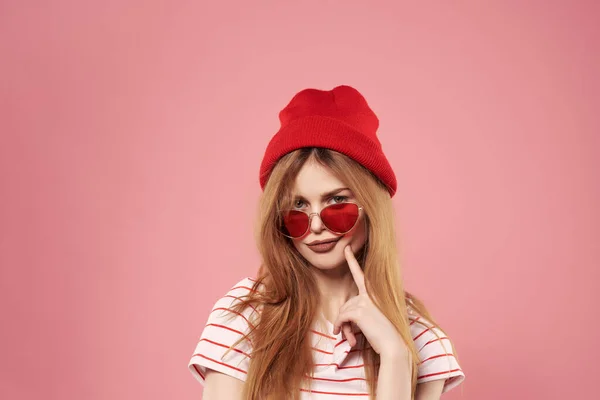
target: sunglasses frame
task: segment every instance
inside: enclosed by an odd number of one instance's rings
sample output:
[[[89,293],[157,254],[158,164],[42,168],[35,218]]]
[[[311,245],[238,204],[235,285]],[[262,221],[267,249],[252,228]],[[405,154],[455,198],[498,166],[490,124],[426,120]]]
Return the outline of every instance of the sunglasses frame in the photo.
[[[279,216],[281,219],[281,223],[284,224],[283,219],[285,211],[286,212],[292,211],[301,212],[308,216],[308,223],[306,231],[304,231],[302,235],[298,236],[293,236],[285,235],[280,228],[276,229],[280,232],[279,233],[286,237],[293,239],[298,239],[304,237],[310,229],[312,221],[312,216],[317,215],[321,218],[320,214],[323,210],[327,208],[335,205],[346,204],[355,204],[358,208],[358,215],[356,220],[350,229],[344,232],[338,232],[334,231],[328,227],[326,223],[321,219],[323,226],[329,231],[335,234],[344,234],[350,231],[355,227],[359,220],[361,211],[363,211],[363,207],[358,205],[357,203],[351,202],[346,201],[346,202],[335,203],[324,207],[318,212],[309,213],[303,210],[289,209],[279,211]]]

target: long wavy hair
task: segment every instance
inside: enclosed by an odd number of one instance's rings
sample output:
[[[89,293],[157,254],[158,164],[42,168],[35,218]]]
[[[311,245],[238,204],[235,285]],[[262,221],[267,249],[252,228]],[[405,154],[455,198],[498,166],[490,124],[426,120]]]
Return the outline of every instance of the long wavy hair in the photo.
[[[320,294],[309,264],[295,248],[290,239],[280,234],[279,227],[281,223],[278,210],[290,209],[296,176],[309,158],[326,167],[352,190],[357,201],[365,210],[367,237],[365,244],[356,257],[364,272],[366,288],[371,299],[396,328],[412,355],[411,399],[415,395],[419,359],[410,330],[408,314],[409,307],[443,332],[419,299],[404,290],[396,240],[394,209],[388,190],[382,182],[367,169],[343,154],[323,148],[302,148],[289,153],[280,159],[273,169],[259,201],[255,238],[262,261],[250,294],[242,297],[230,309],[240,313],[249,307],[259,311],[251,314],[249,328],[245,335],[230,347],[227,353],[243,340],[249,340],[252,345],[251,358],[242,396],[245,400],[300,399],[300,388],[305,387],[306,379],[314,376],[312,346],[309,333],[317,314],[320,301]],[[363,350],[366,378],[371,398],[375,398],[380,356],[370,347]],[[412,323],[422,323],[418,319]]]

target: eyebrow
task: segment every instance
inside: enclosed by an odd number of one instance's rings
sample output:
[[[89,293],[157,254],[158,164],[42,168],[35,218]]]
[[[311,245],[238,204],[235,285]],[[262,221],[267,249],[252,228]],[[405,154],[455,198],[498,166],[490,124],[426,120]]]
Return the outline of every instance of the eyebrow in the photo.
[[[321,199],[325,199],[345,190],[350,190],[349,188],[343,187],[345,188],[340,188],[324,193],[321,195]],[[305,200],[305,198],[303,196],[299,195],[295,195],[294,198],[294,200],[302,199]]]

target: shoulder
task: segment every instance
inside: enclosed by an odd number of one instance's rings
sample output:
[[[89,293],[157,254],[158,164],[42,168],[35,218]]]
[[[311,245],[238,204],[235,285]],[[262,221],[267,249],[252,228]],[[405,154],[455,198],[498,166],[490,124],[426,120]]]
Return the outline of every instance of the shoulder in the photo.
[[[431,340],[436,339],[441,339],[446,338],[445,333],[430,320],[425,316],[418,312],[410,298],[406,298],[407,306],[407,311],[410,329],[413,339],[418,350],[422,350],[425,346],[429,345]]]
[[[235,325],[240,325],[246,327],[250,324],[250,319],[258,316],[260,310],[255,306],[250,304],[241,311],[234,310],[235,304],[245,300],[255,289],[256,280],[250,277],[246,277],[233,284],[214,304],[210,314],[207,323],[210,323],[231,321]],[[259,291],[262,286],[259,286],[258,289]]]
[[[225,291],[223,295],[219,300],[228,298],[233,299],[250,294],[254,290],[254,286],[257,281],[253,278],[249,277],[245,277],[232,285],[230,288]]]
[[[413,310],[409,308],[408,320],[409,318],[410,329],[413,339],[417,345],[418,350],[428,344],[422,340],[427,339],[434,337],[445,337],[443,332],[433,323],[424,316],[419,314]]]
[[[252,344],[249,339],[245,337],[259,312],[255,306],[249,305],[242,310],[235,310],[234,305],[242,300],[253,291],[256,282],[253,278],[245,277],[234,284],[214,303],[188,366],[190,370],[200,383],[204,385],[204,378],[208,368],[234,377],[240,380],[245,380],[252,349]]]
[[[455,350],[452,342],[449,336],[432,322],[425,317],[415,312],[409,310],[409,319],[411,335],[419,355],[419,367],[417,384],[438,380],[444,380],[444,385],[443,392],[446,392],[460,384],[465,379],[465,375],[455,355]]]

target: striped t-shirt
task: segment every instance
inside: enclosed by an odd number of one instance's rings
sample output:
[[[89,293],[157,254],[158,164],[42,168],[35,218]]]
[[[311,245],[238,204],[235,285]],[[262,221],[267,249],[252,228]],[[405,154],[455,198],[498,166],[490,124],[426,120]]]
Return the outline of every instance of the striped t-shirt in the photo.
[[[255,310],[247,306],[242,315],[230,313],[229,308],[243,296],[250,293],[254,280],[250,278],[245,278],[232,287],[214,306],[188,365],[191,372],[204,386],[206,370],[212,369],[236,378],[242,381],[246,380],[252,349],[248,340],[242,341],[223,358],[224,352],[248,330],[250,317]],[[333,335],[333,324],[326,320],[328,334],[315,324],[310,332],[314,359],[314,376],[310,381],[310,388],[301,388],[301,400],[342,400],[348,397],[369,399],[368,389],[361,350],[370,347],[361,332],[356,335],[357,343],[352,348],[341,331],[338,335]],[[418,368],[418,383],[441,379],[445,380],[444,392],[456,387],[464,380],[465,376],[452,353],[453,349],[450,339],[435,327],[440,339],[428,328],[414,321],[418,320],[428,326],[433,325],[422,317],[411,312],[409,316],[412,336],[418,350],[421,362]],[[442,340],[448,353],[443,349]]]

